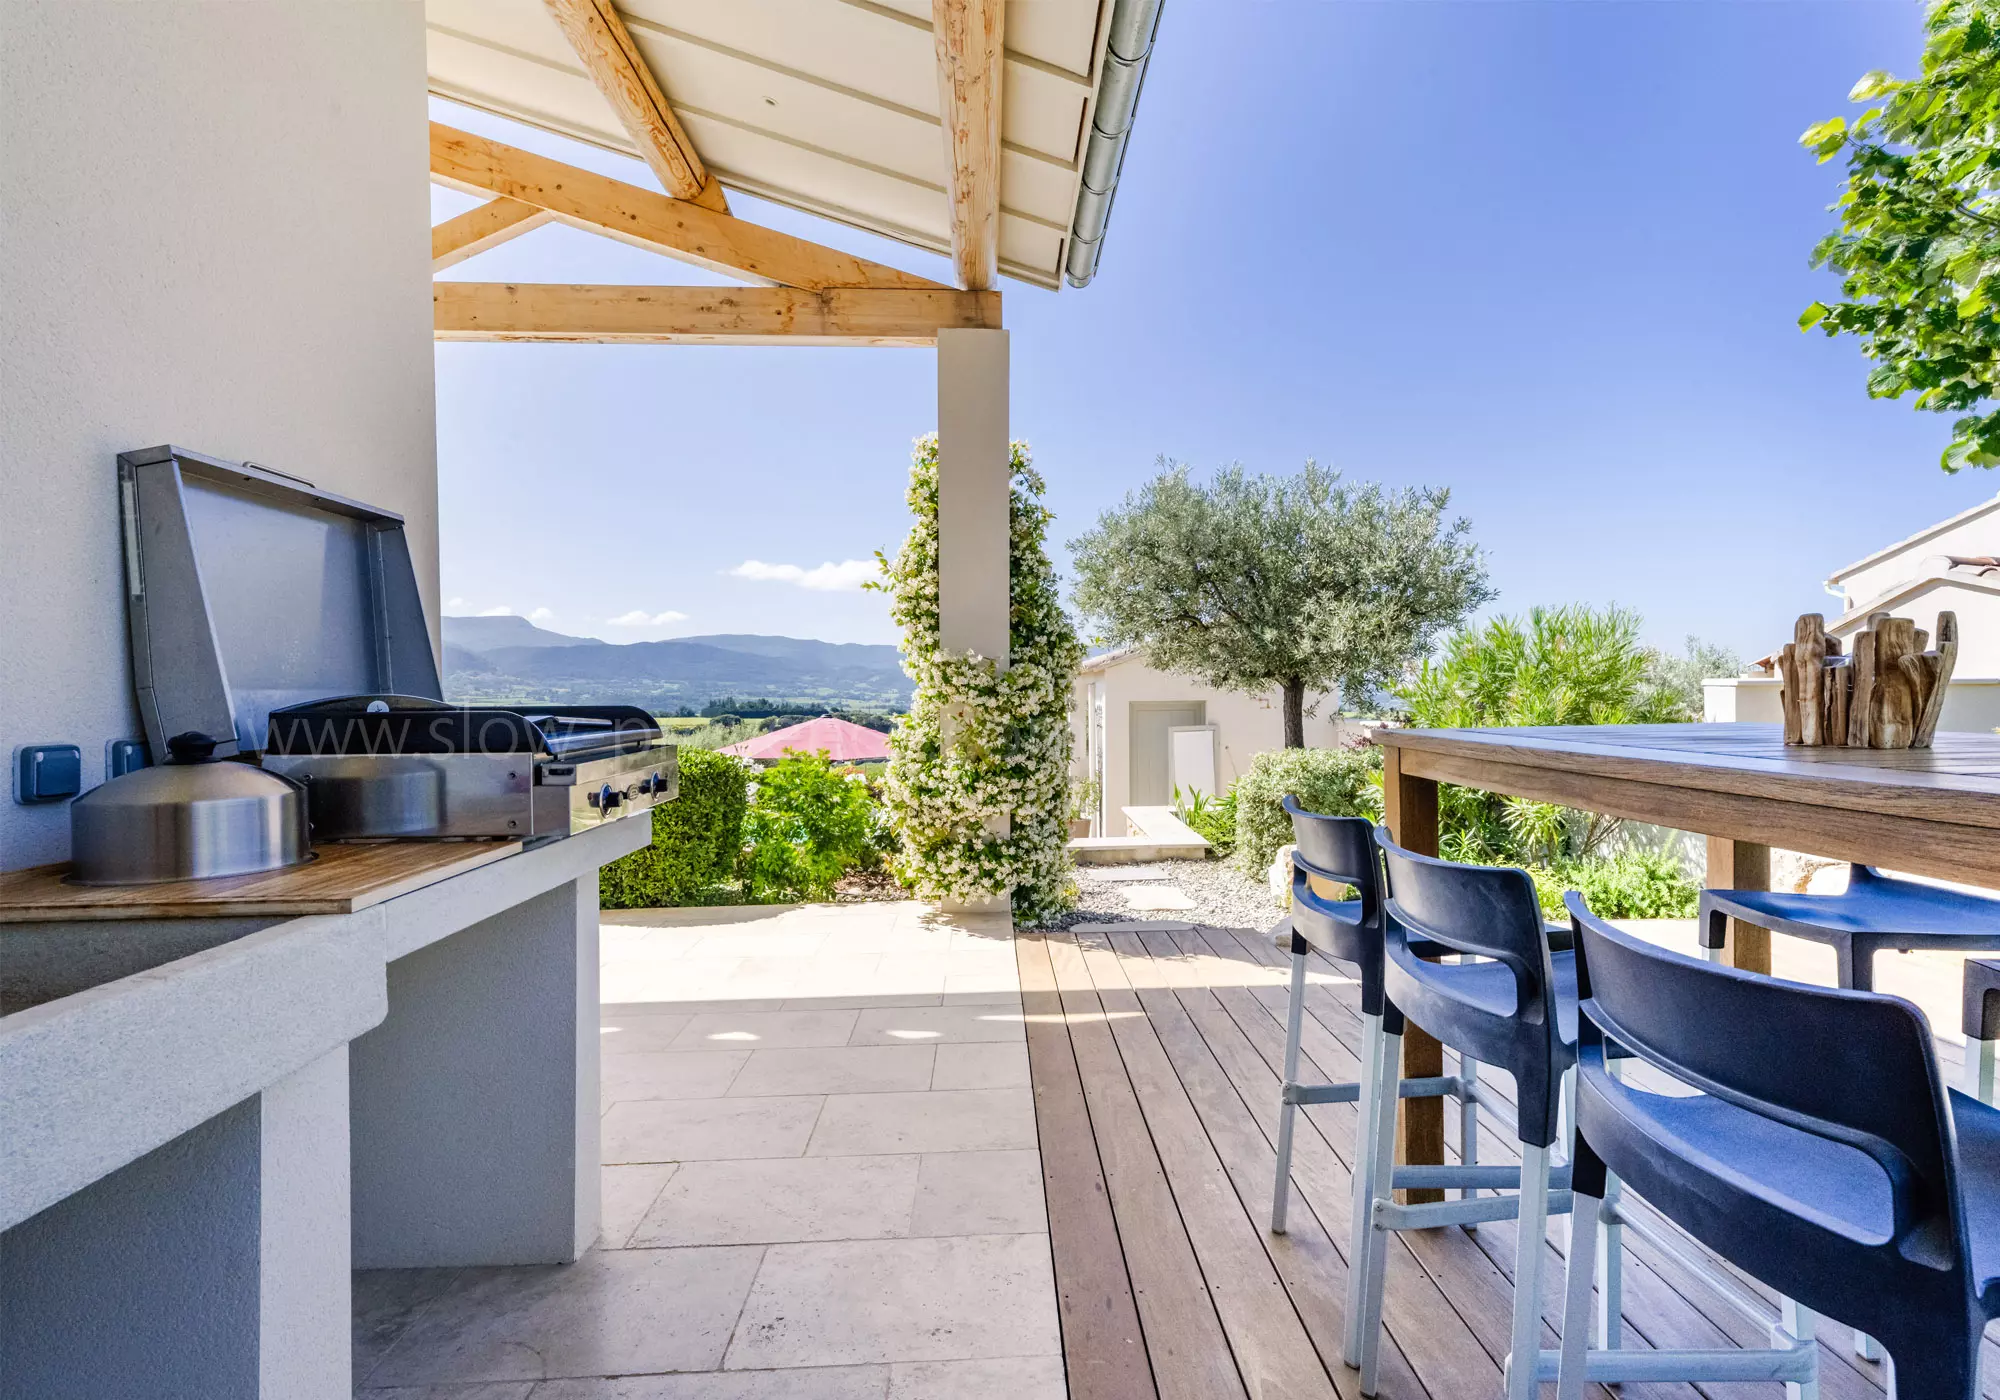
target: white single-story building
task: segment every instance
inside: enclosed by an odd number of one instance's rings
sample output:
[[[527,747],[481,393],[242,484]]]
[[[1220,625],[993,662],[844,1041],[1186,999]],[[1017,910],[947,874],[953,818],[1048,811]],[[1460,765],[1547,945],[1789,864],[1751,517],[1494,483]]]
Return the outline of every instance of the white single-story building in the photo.
[[[1279,688],[1255,694],[1218,689],[1191,676],[1154,668],[1138,648],[1121,648],[1088,658],[1074,682],[1072,771],[1078,780],[1098,779],[1095,810],[1086,812],[1094,834],[1124,834],[1117,816],[1124,807],[1169,805],[1176,787],[1185,792],[1225,793],[1259,752],[1283,747],[1283,714]],[[1353,736],[1357,727],[1338,718],[1336,693],[1320,692],[1306,695],[1305,740],[1308,747],[1327,747]]]
[[[1847,640],[1878,611],[1911,618],[1934,637],[1938,612],[1953,611],[1961,631],[1958,656],[1940,722],[1942,730],[1987,731],[2000,727],[2000,494],[1834,572],[1824,586],[1842,603],[1842,611],[1826,625],[1829,635]],[[1739,677],[1704,681],[1704,719],[1718,722],[1781,722],[1780,685],[1767,656]]]

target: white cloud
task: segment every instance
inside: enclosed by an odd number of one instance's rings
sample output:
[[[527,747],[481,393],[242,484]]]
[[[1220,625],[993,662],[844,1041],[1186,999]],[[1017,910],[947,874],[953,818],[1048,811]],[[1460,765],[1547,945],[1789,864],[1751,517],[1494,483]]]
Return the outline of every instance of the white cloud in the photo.
[[[628,627],[663,626],[685,620],[688,615],[682,612],[670,610],[650,614],[642,609],[634,609],[624,614],[607,620],[606,625]]]
[[[837,564],[829,561],[810,569],[794,564],[773,564],[751,559],[727,571],[730,575],[751,580],[791,583],[812,591],[860,591],[864,585],[881,577],[879,565],[875,559],[848,559]]]
[[[555,616],[554,611],[546,607],[537,607],[528,614],[528,620],[532,623],[539,624],[552,620]]]
[[[454,597],[446,601],[445,607],[454,609],[466,606],[466,600],[461,597]]]
[[[484,609],[476,615],[481,616],[507,616],[512,615],[512,609],[504,605]]]

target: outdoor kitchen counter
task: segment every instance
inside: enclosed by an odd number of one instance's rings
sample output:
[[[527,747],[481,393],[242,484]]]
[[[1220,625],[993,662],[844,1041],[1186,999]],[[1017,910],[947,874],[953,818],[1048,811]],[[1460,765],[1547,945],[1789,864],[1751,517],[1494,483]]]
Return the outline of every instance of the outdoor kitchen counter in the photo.
[[[1731,723],[1378,731],[1384,754],[1384,820],[1399,844],[1427,855],[1438,851],[1438,784],[1443,782],[1651,823],[1706,836],[1708,884],[1718,888],[1768,887],[1771,846],[2000,889],[2000,735],[1939,732],[1931,749],[1889,750],[1786,746],[1778,725]],[[1398,1161],[1441,1163],[1444,1149],[1442,1099],[1411,1099],[1402,1108]],[[1735,967],[1770,972],[1769,933],[1732,922],[1725,956]],[[1403,1042],[1405,1076],[1441,1074],[1442,1054],[1437,1041],[1412,1029]]]
[[[255,1394],[258,1374],[328,1378],[288,1396],[348,1394],[350,1268],[555,1262],[578,1258],[598,1231],[597,868],[649,841],[651,821],[621,819],[539,847],[463,846],[428,879],[349,912],[291,916],[212,911],[0,922],[0,969],[22,1010],[0,1016],[0,1372],[35,1394],[34,1380],[111,1346],[129,1346],[133,1376],[196,1374],[198,1394]]]

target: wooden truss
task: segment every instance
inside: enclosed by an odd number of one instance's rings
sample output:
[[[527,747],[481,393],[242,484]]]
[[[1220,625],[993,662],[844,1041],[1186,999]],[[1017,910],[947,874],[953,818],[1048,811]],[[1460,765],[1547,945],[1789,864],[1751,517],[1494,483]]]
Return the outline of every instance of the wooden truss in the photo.
[[[934,0],[938,73],[948,160],[954,270],[961,286],[954,288],[734,217],[712,173],[708,171],[609,0],[544,0],[668,194],[661,194],[433,122],[429,133],[432,182],[488,198],[486,203],[433,228],[433,268],[440,271],[553,220],[755,284],[749,287],[601,286],[435,282],[435,335],[440,340],[736,344],[929,345],[940,329],[1000,328],[1000,294],[992,290],[997,266],[1001,21],[1003,0]]]

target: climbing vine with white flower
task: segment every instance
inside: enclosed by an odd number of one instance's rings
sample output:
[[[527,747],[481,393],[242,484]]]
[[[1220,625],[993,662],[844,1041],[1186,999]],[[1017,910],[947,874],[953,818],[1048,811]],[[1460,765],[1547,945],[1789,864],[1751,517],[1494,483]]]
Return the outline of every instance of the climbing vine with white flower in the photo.
[[[902,843],[897,872],[924,898],[958,900],[1010,897],[1016,918],[1029,925],[1065,909],[1075,893],[1067,850],[1071,687],[1084,651],[1060,602],[1056,574],[1044,547],[1052,514],[1039,502],[1044,489],[1024,443],[1011,443],[1010,654],[1006,668],[976,654],[947,652],[940,643],[938,592],[938,438],[933,433],[916,442],[907,499],[915,521],[896,556],[882,558],[883,582],[903,634],[903,661],[916,686],[909,714],[893,736],[884,792]]]

